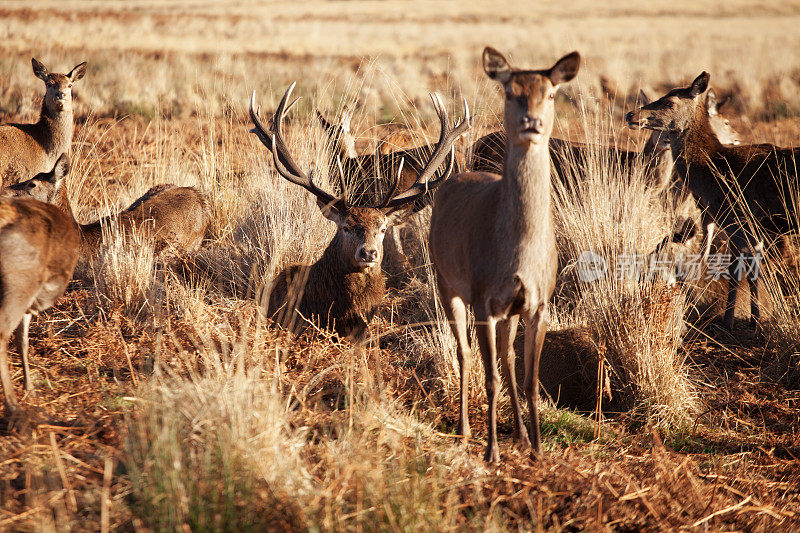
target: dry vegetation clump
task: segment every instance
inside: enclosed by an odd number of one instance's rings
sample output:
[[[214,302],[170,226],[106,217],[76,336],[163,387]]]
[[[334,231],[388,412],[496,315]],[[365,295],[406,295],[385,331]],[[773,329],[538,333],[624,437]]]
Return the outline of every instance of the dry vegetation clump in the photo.
[[[672,215],[665,207],[657,192],[646,186],[643,163],[635,168],[633,178],[629,180],[619,171],[620,163],[610,152],[592,150],[587,158],[586,169],[574,164],[565,182],[556,181],[555,208],[560,240],[560,263],[564,266],[558,300],[559,320],[568,324],[585,325],[596,348],[593,359],[608,365],[607,372],[611,382],[612,410],[626,410],[634,421],[680,427],[692,420],[699,407],[696,387],[686,365],[685,356],[679,352],[687,303],[684,291],[667,283],[673,275],[672,266],[662,264],[660,269],[650,268],[650,254],[674,225]],[[602,261],[596,277],[581,276],[587,267],[587,253]],[[596,137],[607,126],[596,124],[590,136]],[[607,388],[602,383],[594,389]]]

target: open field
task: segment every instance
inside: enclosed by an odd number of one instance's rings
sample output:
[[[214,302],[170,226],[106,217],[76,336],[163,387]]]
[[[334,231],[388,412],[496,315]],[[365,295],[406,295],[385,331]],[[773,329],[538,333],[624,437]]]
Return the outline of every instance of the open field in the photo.
[[[198,186],[211,198],[213,217],[208,239],[198,253],[154,259],[153,250],[112,233],[102,257],[77,275],[64,297],[30,326],[35,392],[21,400],[42,423],[0,430],[0,530],[40,531],[283,530],[731,530],[790,531],[800,529],[800,283],[797,258],[769,249],[763,289],[770,307],[756,331],[742,319],[732,334],[719,328],[719,283],[668,285],[660,277],[578,283],[574,262],[580,250],[603,250],[613,262],[628,254],[647,254],[666,234],[676,216],[642,181],[621,179],[618,163],[596,155],[587,169],[574,169],[572,186],[555,188],[562,271],[541,371],[551,378],[565,368],[582,368],[583,406],[568,405],[556,390],[543,410],[544,458],[537,463],[513,444],[510,401],[500,396],[501,464],[484,464],[486,397],[479,363],[473,367],[469,405],[474,437],[465,445],[456,437],[458,384],[455,344],[439,303],[426,246],[428,209],[400,231],[410,264],[390,277],[387,302],[371,326],[368,347],[359,350],[316,329],[294,338],[262,317],[256,295],[285,264],[317,259],[335,230],[306,192],[278,177],[268,152],[248,130],[247,101],[254,89],[266,119],[291,81],[302,98],[290,113],[287,136],[302,168],[326,168],[330,150],[313,114],[316,107],[332,119],[356,100],[354,122],[359,151],[373,151],[382,137],[403,146],[435,141],[437,126],[427,93],[438,90],[453,116],[465,96],[474,112],[474,128],[457,147],[464,162],[474,139],[499,126],[500,92],[482,72],[479,55],[486,44],[508,53],[516,65],[544,67],[573,49],[585,59],[579,75],[558,97],[555,136],[640,148],[644,135],[625,129],[621,118],[639,87],[654,97],[708,69],[717,93],[733,97],[724,110],[744,141],[800,146],[800,2],[725,1],[580,2],[530,6],[531,2],[294,2],[290,3],[175,1],[98,2],[69,0],[0,3],[0,118],[5,123],[37,120],[43,85],[31,72],[32,55],[58,73],[86,60],[89,72],[74,87],[76,123],[68,190],[79,221],[119,211],[156,183]],[[22,394],[22,365],[12,349],[12,376]],[[601,75],[618,88],[614,102],[601,90]]]

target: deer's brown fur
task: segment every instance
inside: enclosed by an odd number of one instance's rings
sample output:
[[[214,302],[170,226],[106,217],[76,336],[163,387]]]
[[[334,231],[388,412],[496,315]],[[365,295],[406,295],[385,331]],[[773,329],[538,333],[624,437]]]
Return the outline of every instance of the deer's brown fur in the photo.
[[[22,359],[24,388],[31,391],[33,386],[28,363],[28,326],[31,315],[47,309],[62,295],[70,279],[76,264],[80,242],[79,232],[73,220],[57,207],[32,199],[1,199],[0,204],[0,374],[7,411],[16,411],[19,405],[14,392],[8,362],[7,347],[10,336],[14,331],[17,350]]]
[[[783,234],[797,229],[786,213],[784,202],[792,181],[797,175],[796,161],[800,154],[800,148],[785,149],[766,144],[729,146],[721,143],[710,122],[704,98],[711,77],[705,71],[689,86],[672,90],[659,99],[627,114],[626,118],[630,127],[639,127],[666,132],[669,136],[676,172],[681,182],[698,201],[707,222],[713,222],[726,232],[730,251],[734,259],[758,247],[758,237],[747,222],[751,217],[770,233]],[[735,302],[738,283],[729,283],[724,324],[730,329],[733,324]],[[751,310],[754,321],[759,317],[757,283],[751,283]],[[741,264],[735,260],[731,265],[730,275],[741,278]],[[760,260],[756,251],[754,261]]]
[[[499,52],[487,46],[483,55],[484,71],[503,86],[505,93],[506,158],[502,175],[483,173],[461,173],[439,188],[433,208],[430,233],[430,248],[443,305],[457,340],[457,353],[461,374],[460,433],[466,437],[470,434],[467,407],[468,376],[471,364],[471,350],[467,335],[466,305],[474,308],[477,333],[486,378],[485,382],[489,407],[487,422],[488,440],[485,456],[486,461],[499,461],[497,434],[498,353],[511,397],[516,435],[524,445],[531,445],[522,419],[515,379],[512,342],[520,313],[526,319],[525,355],[525,390],[531,413],[530,428],[535,453],[541,453],[538,408],[539,360],[547,326],[547,305],[555,286],[557,258],[552,212],[549,142],[555,116],[554,105],[555,93],[559,85],[569,81],[577,74],[581,57],[575,52],[560,59],[552,68],[544,70],[513,69]]]
[[[153,187],[122,212],[79,226],[81,236],[80,259],[82,264],[95,256],[103,245],[103,227],[115,226],[126,235],[136,234],[145,242],[152,242],[156,254],[168,248],[179,251],[192,251],[199,248],[206,234],[211,218],[211,210],[206,196],[195,188],[170,185],[158,185]],[[55,205],[72,217],[73,213],[64,182],[69,170],[69,160],[64,154],[50,172],[41,173],[26,181],[7,187],[3,193],[5,197],[32,198]]]
[[[294,87],[293,83],[284,95],[274,115],[269,129],[262,124],[255,107],[255,94],[251,100],[250,115],[255,127],[251,130],[272,153],[276,169],[283,178],[304,188],[315,196],[323,215],[338,225],[337,232],[320,259],[311,265],[291,265],[278,274],[274,281],[267,312],[280,323],[294,330],[303,327],[306,320],[312,320],[323,327],[334,330],[340,337],[362,342],[367,332],[367,327],[384,298],[385,279],[380,266],[383,255],[383,241],[387,228],[404,220],[419,200],[437,187],[450,175],[454,161],[453,143],[470,126],[468,111],[464,121],[451,128],[443,105],[438,97],[432,97],[440,122],[440,138],[412,184],[403,184],[402,175],[403,164],[399,164],[393,184],[381,197],[366,205],[350,205],[343,174],[339,172],[341,195],[337,197],[319,188],[314,181],[312,174],[306,175],[293,159],[283,139],[282,128],[288,100]],[[447,170],[436,179],[431,178],[449,155]]]
[[[80,63],[67,74],[49,73],[43,64],[34,58],[32,61],[34,74],[45,82],[46,87],[39,120],[32,124],[9,124],[0,126],[0,187],[26,180],[39,173],[51,170],[59,156],[69,150],[73,134],[72,84],[84,76],[86,69],[86,63]]]

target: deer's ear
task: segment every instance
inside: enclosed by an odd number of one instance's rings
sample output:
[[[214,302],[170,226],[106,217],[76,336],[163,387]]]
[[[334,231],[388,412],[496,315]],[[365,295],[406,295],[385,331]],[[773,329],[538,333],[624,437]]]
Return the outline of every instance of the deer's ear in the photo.
[[[38,60],[36,58],[32,58],[31,62],[32,62],[33,71],[35,76],[45,81],[47,81],[49,73],[46,67]]]
[[[343,225],[346,219],[346,210],[340,199],[332,203],[327,203],[320,199],[317,199],[317,204],[320,210],[325,217],[335,223],[339,226]]]
[[[508,82],[511,78],[512,70],[506,58],[498,51],[491,47],[486,47],[483,52],[483,66],[484,70],[489,77],[494,80],[504,84]]]
[[[709,85],[710,79],[710,73],[703,71],[692,83],[690,89],[690,93],[693,98],[701,94],[707,90]]]
[[[549,74],[550,79],[553,84],[557,85],[571,81],[577,74],[579,69],[581,60],[580,55],[576,50],[558,60],[554,66],[550,69]]]
[[[70,163],[69,158],[66,153],[65,153],[60,156],[55,165],[52,172],[52,176],[51,181],[59,186],[62,180],[66,177],[69,172],[70,168]]]
[[[395,210],[391,211],[386,214],[387,220],[387,226],[402,226],[413,212],[413,203],[401,207]]]
[[[73,68],[67,76],[70,80],[70,81],[74,82],[79,80],[84,77],[86,72],[87,64],[86,62],[82,62]]]

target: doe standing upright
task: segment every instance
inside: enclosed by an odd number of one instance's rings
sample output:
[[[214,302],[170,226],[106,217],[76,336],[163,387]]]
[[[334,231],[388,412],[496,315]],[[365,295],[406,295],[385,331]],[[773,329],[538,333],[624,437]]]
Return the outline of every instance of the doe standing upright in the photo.
[[[558,86],[573,79],[579,70],[580,57],[577,51],[566,55],[547,70],[527,70],[512,68],[504,56],[488,46],[483,53],[483,67],[488,76],[502,85],[505,91],[504,123],[507,142],[503,175],[484,173],[459,174],[441,186],[435,198],[430,229],[430,246],[444,308],[458,344],[457,351],[461,375],[461,390],[459,431],[466,439],[470,434],[467,410],[467,387],[472,355],[467,335],[467,305],[473,306],[480,349],[486,376],[486,390],[489,403],[486,461],[499,461],[497,437],[497,390],[500,384],[497,362],[498,353],[511,396],[516,438],[529,448],[530,442],[522,418],[516,385],[512,344],[520,314],[527,324],[525,340],[525,389],[530,409],[534,453],[541,454],[538,408],[538,366],[547,324],[547,305],[556,283],[557,255],[551,208],[551,187],[549,143],[555,116],[554,101]]]

